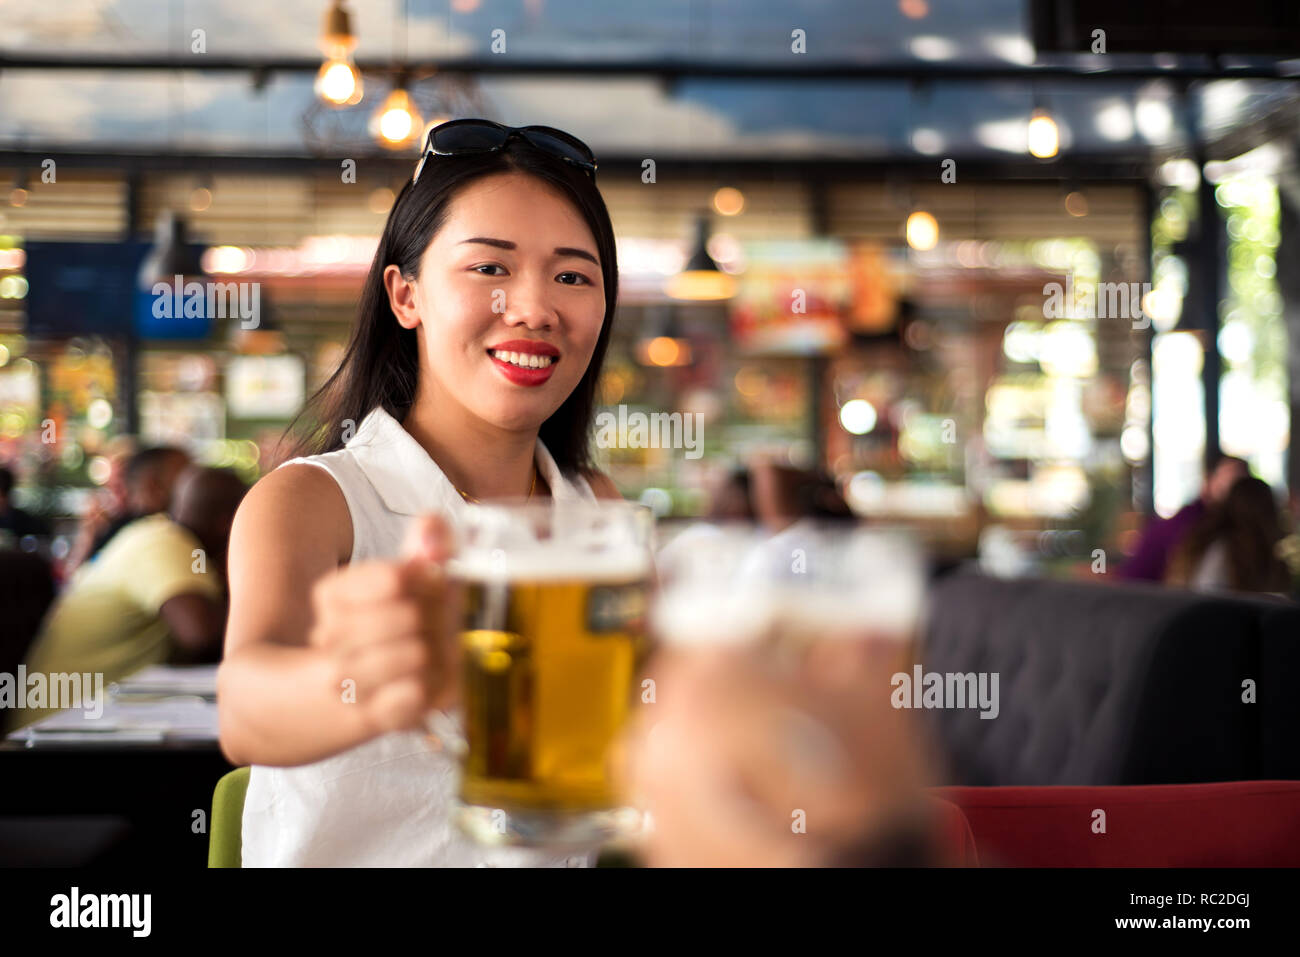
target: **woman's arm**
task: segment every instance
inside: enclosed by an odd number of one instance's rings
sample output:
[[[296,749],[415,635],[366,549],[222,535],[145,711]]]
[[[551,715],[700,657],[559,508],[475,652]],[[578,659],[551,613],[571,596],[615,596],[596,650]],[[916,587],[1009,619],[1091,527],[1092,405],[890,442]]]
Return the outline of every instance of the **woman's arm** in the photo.
[[[226,658],[217,674],[221,745],[227,757],[238,764],[298,765],[329,757],[387,732],[422,729],[429,710],[454,705],[459,697],[460,651],[458,636],[461,593],[445,572],[452,545],[446,517],[433,513],[412,519],[399,557],[344,563],[352,551],[352,527],[345,500],[332,478],[309,465],[295,465],[271,474],[248,494],[237,513],[230,547],[231,614],[226,637]]]
[[[312,589],[315,582],[347,560],[353,547],[350,515],[341,491],[329,474],[314,466],[303,464],[279,468],[261,479],[242,501],[233,523],[229,551],[230,608],[223,660],[217,673],[221,748],[234,764],[296,765],[318,760],[356,745],[371,735],[360,710],[344,702],[339,689],[333,686],[333,664],[321,649],[309,646],[308,638],[313,621]]]

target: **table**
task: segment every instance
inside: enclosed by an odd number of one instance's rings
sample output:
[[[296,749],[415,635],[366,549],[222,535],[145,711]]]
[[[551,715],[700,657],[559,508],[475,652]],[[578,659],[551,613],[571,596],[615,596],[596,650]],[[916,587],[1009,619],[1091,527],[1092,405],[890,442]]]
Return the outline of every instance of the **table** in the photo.
[[[0,777],[7,785],[0,789],[0,866],[40,864],[157,865],[205,866],[213,789],[218,779],[233,768],[218,748],[214,666],[179,668],[159,667],[146,669],[109,688],[101,717],[90,719],[75,711],[57,713],[7,736],[0,744]]]

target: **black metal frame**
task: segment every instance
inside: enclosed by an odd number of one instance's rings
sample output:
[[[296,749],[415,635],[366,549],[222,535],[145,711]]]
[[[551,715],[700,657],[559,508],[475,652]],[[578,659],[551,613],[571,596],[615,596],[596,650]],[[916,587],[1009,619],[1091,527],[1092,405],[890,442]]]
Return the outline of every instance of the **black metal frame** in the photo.
[[[1083,80],[1101,77],[1124,79],[1211,79],[1240,78],[1300,80],[1298,61],[1266,58],[1186,57],[1169,65],[1132,62],[1125,58],[1145,59],[1135,54],[1107,54],[1052,58],[1030,66],[1011,63],[947,63],[900,61],[867,64],[851,61],[813,62],[795,67],[739,61],[688,61],[657,59],[631,59],[583,62],[554,59],[520,59],[490,56],[418,60],[357,60],[359,71],[373,74],[506,76],[511,75],[653,76],[672,84],[684,79],[817,80],[926,80],[1000,81],[1036,78]],[[322,64],[320,58],[292,57],[234,57],[205,54],[158,54],[127,57],[88,54],[36,54],[25,52],[0,52],[0,69],[225,72],[248,72],[262,81],[271,73],[316,73]]]
[[[138,144],[103,144],[94,152],[55,144],[41,149],[0,147],[0,167],[38,167],[42,160],[53,157],[61,167],[84,169],[120,169],[135,172],[248,172],[271,173],[338,172],[341,153],[309,155],[282,153],[252,154],[209,153],[189,151],[139,153]],[[929,156],[849,159],[765,158],[690,155],[678,157],[656,151],[657,166],[693,176],[757,176],[817,182],[871,178],[935,178],[942,158]],[[1146,156],[1074,153],[1051,161],[1012,156],[991,157],[983,153],[973,158],[955,154],[965,180],[1091,180],[1101,182],[1145,181],[1152,163]],[[372,171],[409,179],[413,156],[378,150],[371,154],[360,153],[351,145],[340,145],[349,157],[366,160]],[[601,153],[601,171],[608,176],[633,175],[640,177],[644,155],[608,155]]]

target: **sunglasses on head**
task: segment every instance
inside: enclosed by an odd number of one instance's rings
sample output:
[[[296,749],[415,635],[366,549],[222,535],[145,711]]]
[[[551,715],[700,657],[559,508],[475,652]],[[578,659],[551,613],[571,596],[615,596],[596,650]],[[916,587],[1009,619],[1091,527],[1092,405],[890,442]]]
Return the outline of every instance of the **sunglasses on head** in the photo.
[[[481,119],[457,119],[440,124],[429,131],[422,156],[416,168],[412,183],[416,183],[430,156],[450,156],[488,153],[500,150],[514,137],[518,136],[537,149],[557,157],[582,169],[594,180],[597,163],[593,152],[585,143],[564,131],[551,127],[533,125],[517,128]]]

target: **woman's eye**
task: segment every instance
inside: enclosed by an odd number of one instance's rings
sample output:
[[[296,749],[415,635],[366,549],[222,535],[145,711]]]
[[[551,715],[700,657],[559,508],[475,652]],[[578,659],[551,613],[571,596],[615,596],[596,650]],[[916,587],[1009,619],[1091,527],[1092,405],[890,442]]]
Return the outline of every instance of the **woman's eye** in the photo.
[[[559,277],[565,285],[592,285],[592,281],[582,274],[572,271],[561,273]],[[491,269],[504,271],[504,268],[498,264],[482,264],[471,268],[481,275],[499,276],[503,273],[484,273],[480,270]],[[573,277],[577,281],[565,280],[564,277]]]

